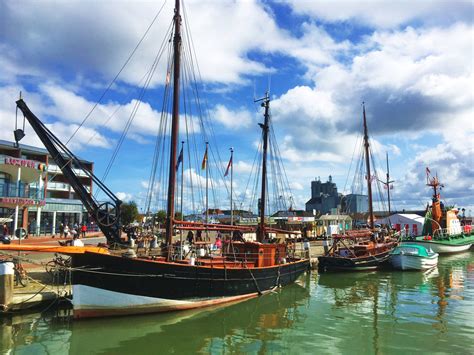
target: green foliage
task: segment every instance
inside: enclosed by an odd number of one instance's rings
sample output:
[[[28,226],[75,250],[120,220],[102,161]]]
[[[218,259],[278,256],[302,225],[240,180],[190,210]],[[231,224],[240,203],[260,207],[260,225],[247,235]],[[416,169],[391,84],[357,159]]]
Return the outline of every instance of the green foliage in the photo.
[[[155,215],[155,223],[161,223],[161,224],[165,223],[166,219],[166,211],[162,210],[159,210]]]
[[[122,225],[127,225],[135,221],[138,215],[138,209],[137,205],[134,201],[130,201],[132,202],[122,204],[121,209],[121,221]]]
[[[182,216],[181,212],[177,211],[179,212],[175,212],[175,220],[183,220],[183,216]]]

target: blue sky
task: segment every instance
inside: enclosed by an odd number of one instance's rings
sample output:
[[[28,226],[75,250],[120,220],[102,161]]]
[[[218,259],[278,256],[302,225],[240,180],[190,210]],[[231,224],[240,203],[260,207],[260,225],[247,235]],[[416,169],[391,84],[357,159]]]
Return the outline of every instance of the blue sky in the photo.
[[[341,192],[348,192],[349,167],[361,125],[361,102],[365,101],[373,147],[381,164],[388,151],[394,184],[394,208],[422,208],[431,196],[425,184],[425,166],[437,172],[446,186],[443,195],[446,201],[473,212],[474,183],[473,98],[473,6],[471,1],[300,1],[296,0],[266,1],[206,1],[185,2],[203,83],[203,93],[213,122],[221,158],[221,169],[225,168],[229,146],[235,148],[236,195],[245,201],[249,192],[244,191],[259,135],[257,123],[262,121],[262,112],[253,102],[254,94],[263,95],[270,81],[272,118],[296,207],[301,209],[310,197],[310,181],[319,176],[324,181],[331,174]],[[62,140],[67,140],[106,88],[163,4],[163,10],[133,59],[91,117],[68,145],[80,156],[94,161],[97,175],[102,176],[138,93],[141,79],[148,70],[172,16],[173,1],[23,1],[22,6],[7,0],[0,3],[0,138],[11,140],[14,125],[15,101],[21,90],[27,104]],[[164,68],[154,78],[106,183],[123,199],[144,203],[154,146],[154,133],[158,125]],[[41,145],[30,128],[24,143]],[[104,126],[105,117],[116,109],[118,114]],[[223,208],[227,203],[225,194],[221,202]]]

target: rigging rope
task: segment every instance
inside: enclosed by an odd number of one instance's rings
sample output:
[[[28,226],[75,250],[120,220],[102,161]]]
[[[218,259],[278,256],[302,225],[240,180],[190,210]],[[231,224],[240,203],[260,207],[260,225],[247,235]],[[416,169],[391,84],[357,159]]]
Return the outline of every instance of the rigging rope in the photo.
[[[165,0],[161,7],[144,33],[135,47],[129,55],[117,74],[114,77],[92,108],[88,113],[80,124],[73,133],[70,138],[65,142],[66,146],[70,142],[79,130],[89,118],[93,112],[105,96],[109,91],[120,75],[124,69],[128,64],[143,41],[152,27],[158,17],[166,4],[166,0]]]

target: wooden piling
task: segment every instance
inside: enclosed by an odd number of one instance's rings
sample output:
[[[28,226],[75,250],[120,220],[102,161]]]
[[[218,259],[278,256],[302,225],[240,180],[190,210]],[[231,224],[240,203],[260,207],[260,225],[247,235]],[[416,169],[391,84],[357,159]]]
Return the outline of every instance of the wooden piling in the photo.
[[[2,311],[6,311],[11,303],[13,297],[14,275],[14,264],[11,262],[0,263],[0,307]]]

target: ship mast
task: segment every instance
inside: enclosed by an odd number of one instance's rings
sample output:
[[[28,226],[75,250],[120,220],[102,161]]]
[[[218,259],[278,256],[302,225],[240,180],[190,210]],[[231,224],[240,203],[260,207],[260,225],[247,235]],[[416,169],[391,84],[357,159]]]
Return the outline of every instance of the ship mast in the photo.
[[[175,206],[174,202],[175,198],[176,170],[177,156],[177,147],[179,128],[179,91],[181,44],[181,27],[180,4],[180,0],[175,0],[174,21],[174,31],[173,45],[174,49],[173,60],[173,102],[170,152],[169,177],[168,184],[167,216],[166,223],[166,242],[169,247],[172,243],[174,213]],[[168,258],[170,254],[168,253]]]
[[[365,157],[366,165],[367,181],[368,193],[369,215],[369,225],[370,229],[374,229],[373,203],[372,201],[371,172],[370,168],[369,145],[369,141],[367,124],[366,117],[365,107],[365,103],[363,101],[363,114],[364,136]]]
[[[267,91],[264,98],[255,101],[262,101],[261,106],[265,108],[264,117],[264,123],[258,125],[262,128],[263,134],[263,141],[262,164],[262,182],[261,187],[260,210],[260,220],[258,234],[256,239],[260,242],[264,241],[265,231],[265,208],[266,194],[267,160],[268,141],[269,123],[269,107],[270,99]]]

